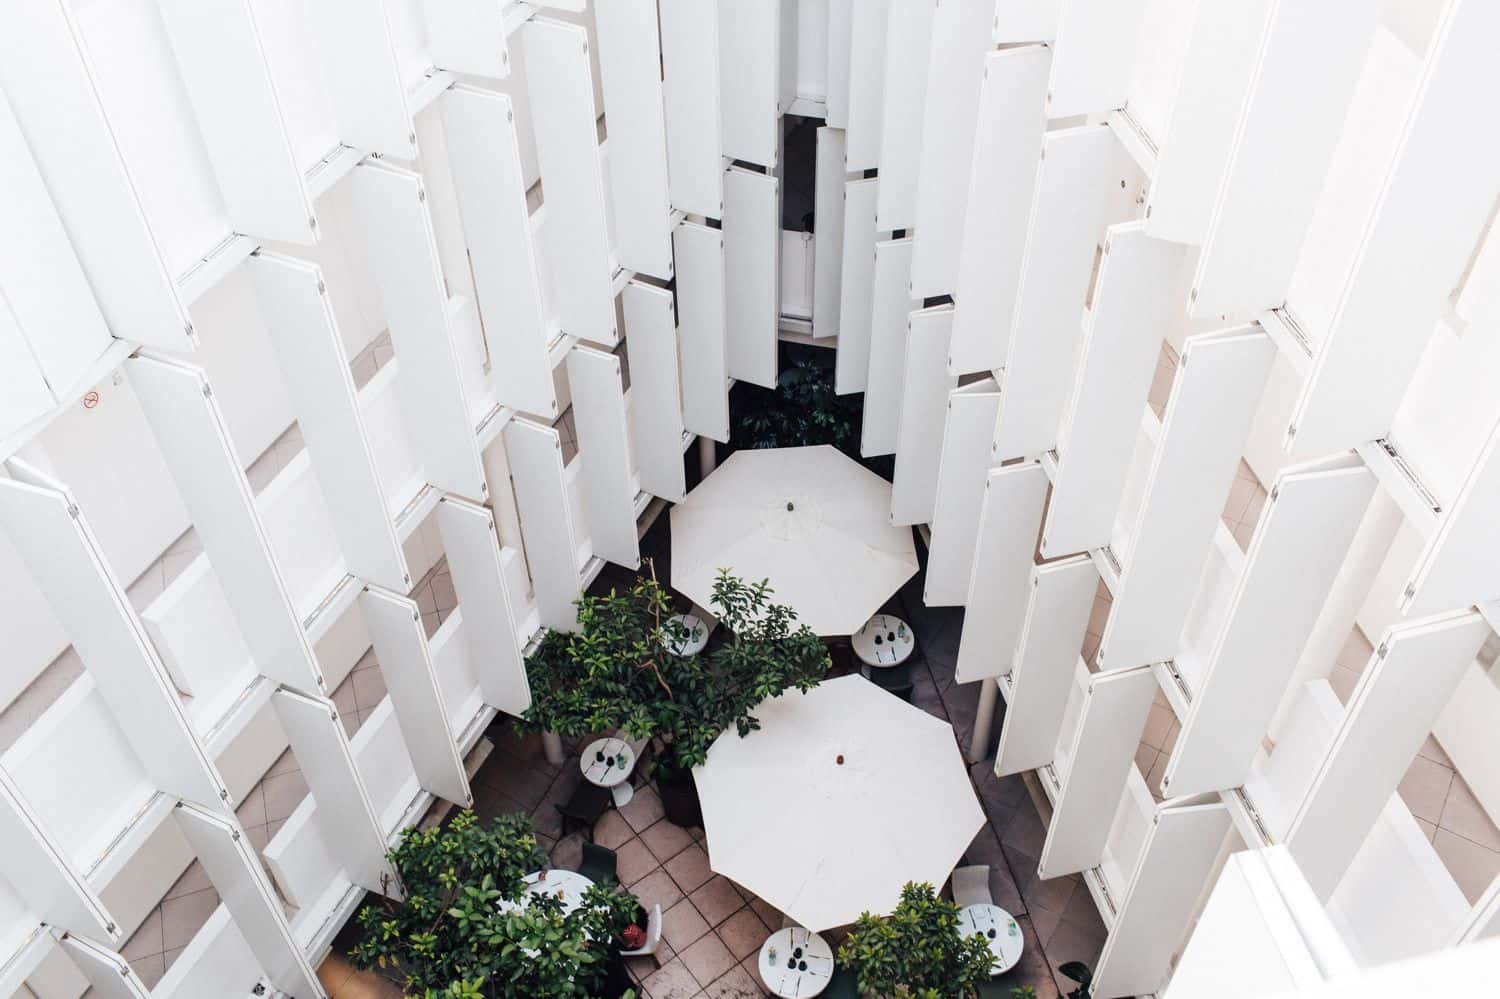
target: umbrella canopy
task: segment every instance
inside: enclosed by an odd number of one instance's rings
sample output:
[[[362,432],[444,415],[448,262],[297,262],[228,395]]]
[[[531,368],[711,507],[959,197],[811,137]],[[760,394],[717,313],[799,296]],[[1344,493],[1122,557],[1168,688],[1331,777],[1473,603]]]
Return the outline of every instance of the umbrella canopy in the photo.
[[[695,770],[712,869],[751,890],[804,926],[816,931],[851,923],[864,911],[890,914],[908,880],[942,885],[986,820],[949,725],[855,675],[827,681],[805,694],[793,690],[762,703],[755,712],[763,728],[742,739],[733,729],[720,736],[710,749],[706,763]]]
[[[847,635],[856,632],[887,598],[919,570],[911,530],[890,524],[891,485],[832,447],[824,446],[739,451],[732,455],[672,510],[671,586],[705,608],[711,609],[711,590],[719,568],[726,568],[749,583],[768,578],[776,601],[792,605],[800,620],[820,635]]]

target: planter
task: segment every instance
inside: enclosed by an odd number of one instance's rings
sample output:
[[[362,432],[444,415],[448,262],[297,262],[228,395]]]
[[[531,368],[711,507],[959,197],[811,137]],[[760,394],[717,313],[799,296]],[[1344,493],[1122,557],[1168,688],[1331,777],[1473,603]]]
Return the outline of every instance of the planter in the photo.
[[[657,789],[662,802],[665,817],[674,824],[684,827],[702,826],[702,811],[695,783],[690,771],[671,771],[664,768],[658,771]]]

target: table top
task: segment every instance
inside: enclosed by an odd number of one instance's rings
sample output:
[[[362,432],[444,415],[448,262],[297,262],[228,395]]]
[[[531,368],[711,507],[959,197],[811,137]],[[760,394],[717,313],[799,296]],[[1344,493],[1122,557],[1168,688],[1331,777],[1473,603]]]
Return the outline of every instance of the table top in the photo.
[[[686,638],[677,641],[668,634],[663,634],[663,644],[670,651],[680,656],[691,656],[702,652],[708,642],[709,629],[703,619],[693,614],[674,614],[668,620],[678,622],[687,632]]]
[[[611,788],[625,781],[630,775],[635,764],[635,755],[624,740],[612,737],[596,740],[588,745],[581,754],[580,767],[584,779],[600,787]]]
[[[584,894],[594,882],[576,871],[554,869],[544,872],[533,872],[525,877],[527,899],[551,893],[561,901],[564,913],[571,913],[582,904]],[[501,900],[501,909],[514,909],[519,907],[516,902]]]
[[[914,634],[904,621],[891,614],[875,614],[860,631],[851,637],[851,646],[856,656],[864,663],[873,667],[883,668],[898,665],[908,659],[914,649]]]
[[[1000,974],[1013,968],[1021,957],[1024,947],[1024,938],[1019,925],[1009,913],[994,904],[981,904],[968,905],[961,910],[959,920],[960,933],[965,937],[979,935],[985,938],[994,957],[991,973]]]
[[[802,999],[819,995],[828,985],[834,969],[833,953],[829,944],[819,935],[801,927],[787,927],[772,933],[760,950],[758,968],[761,978],[774,994],[785,999]]]

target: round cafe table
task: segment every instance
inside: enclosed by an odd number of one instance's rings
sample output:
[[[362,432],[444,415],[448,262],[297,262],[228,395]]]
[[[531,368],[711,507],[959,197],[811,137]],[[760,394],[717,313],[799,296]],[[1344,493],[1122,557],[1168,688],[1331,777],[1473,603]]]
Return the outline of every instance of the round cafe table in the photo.
[[[635,757],[628,744],[622,739],[611,737],[595,740],[584,749],[580,758],[580,768],[584,779],[595,785],[611,790],[616,806],[623,806],[633,798],[633,790],[627,781],[635,766]]]
[[[525,877],[527,902],[531,898],[551,894],[561,902],[564,914],[570,913],[581,905],[586,891],[594,882],[575,871],[554,869],[546,871],[533,872]],[[500,905],[503,910],[514,910],[520,907],[516,902],[501,900]]]
[[[679,639],[672,636],[664,631],[661,642],[667,650],[679,656],[686,657],[697,655],[705,649],[708,642],[709,629],[703,619],[693,614],[674,614],[668,620],[678,623],[685,632],[685,636]]]
[[[803,928],[794,926],[781,929],[771,934],[760,950],[758,968],[760,976],[772,993],[784,999],[801,999],[819,995],[828,985],[834,969],[833,953],[829,944],[819,935]]]
[[[904,621],[894,616],[882,613],[874,615],[851,639],[851,647],[861,662],[875,668],[889,668],[903,663],[914,651],[914,634]]]
[[[965,937],[981,936],[985,939],[993,955],[992,974],[997,975],[1005,972],[1014,967],[1021,957],[1024,947],[1024,940],[1020,927],[1014,918],[1002,908],[992,904],[979,903],[967,906],[961,910],[959,920],[960,933]]]

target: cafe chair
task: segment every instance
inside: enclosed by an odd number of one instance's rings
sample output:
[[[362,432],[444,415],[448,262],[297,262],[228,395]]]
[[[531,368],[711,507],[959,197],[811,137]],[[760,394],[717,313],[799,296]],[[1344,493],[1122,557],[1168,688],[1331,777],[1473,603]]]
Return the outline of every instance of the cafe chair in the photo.
[[[577,872],[595,884],[618,880],[617,871],[617,857],[614,851],[590,842],[583,842],[582,847],[582,858]]]
[[[656,904],[648,915],[646,928],[646,940],[642,947],[632,950],[621,950],[621,956],[625,958],[642,957],[651,957],[659,968],[661,962],[657,955],[657,951],[662,938],[662,910],[660,904]]]
[[[954,903],[961,908],[976,904],[993,904],[989,886],[990,867],[982,865],[955,868],[952,875],[952,891]]]

